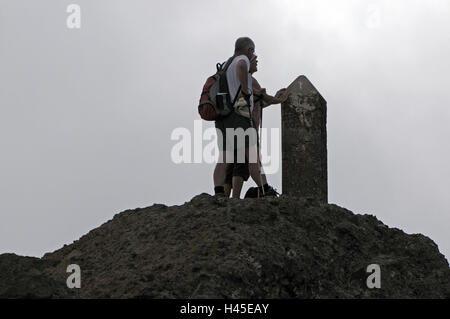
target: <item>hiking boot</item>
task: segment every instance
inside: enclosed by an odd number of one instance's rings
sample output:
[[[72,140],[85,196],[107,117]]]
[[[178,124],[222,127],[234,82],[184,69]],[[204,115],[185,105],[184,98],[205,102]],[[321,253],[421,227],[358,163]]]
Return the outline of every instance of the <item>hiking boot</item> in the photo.
[[[280,195],[279,194],[273,187],[269,186],[267,190],[263,193],[259,188],[260,187],[253,187],[249,188],[244,197],[245,198],[251,198],[270,197],[277,197]]]
[[[256,198],[260,197],[258,195],[258,189],[259,191],[258,187],[250,187],[247,191],[244,197],[245,198]]]
[[[280,195],[272,186],[268,186],[270,187],[264,192],[264,197],[278,197]]]

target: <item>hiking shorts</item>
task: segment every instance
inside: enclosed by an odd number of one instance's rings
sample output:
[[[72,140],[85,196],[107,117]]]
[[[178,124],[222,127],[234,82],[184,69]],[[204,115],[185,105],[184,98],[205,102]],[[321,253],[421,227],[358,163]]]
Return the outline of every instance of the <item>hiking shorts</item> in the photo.
[[[232,184],[232,180],[233,176],[237,176],[241,177],[246,182],[249,178],[250,174],[249,170],[248,163],[229,163],[227,166],[225,184],[233,185]]]
[[[217,139],[219,150],[224,151],[233,152],[239,149],[248,148],[251,146],[256,146],[257,142],[257,136],[256,129],[252,128],[249,119],[233,111],[226,117],[215,121],[215,125],[218,137]]]

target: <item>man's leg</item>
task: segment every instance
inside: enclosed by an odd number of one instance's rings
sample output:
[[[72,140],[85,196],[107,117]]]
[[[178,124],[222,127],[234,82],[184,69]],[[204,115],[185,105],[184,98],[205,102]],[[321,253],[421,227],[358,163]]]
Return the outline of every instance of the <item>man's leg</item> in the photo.
[[[239,164],[248,163],[248,168],[250,172],[250,175],[257,185],[262,189],[262,181],[258,162],[255,155],[257,152],[257,133],[255,129],[251,128],[249,119],[242,116],[234,112],[232,112],[224,122],[224,127],[233,129],[235,134],[227,133],[225,139],[227,143],[232,145],[226,145],[233,148],[237,160],[236,163],[242,162]],[[238,195],[243,187],[240,185],[239,193],[234,191],[233,192],[233,197]],[[253,160],[253,163],[249,162],[249,158]],[[240,176],[240,174],[232,174],[235,176]],[[234,153],[229,153],[231,157]],[[252,152],[249,153],[249,147]],[[238,183],[235,187],[239,187]],[[234,183],[233,188],[234,190]]]
[[[230,184],[226,183],[225,185],[224,183],[224,191],[225,197],[229,198],[231,193],[232,188],[232,184]]]
[[[240,196],[242,188],[244,182],[248,180],[249,176],[249,172],[248,163],[247,161],[244,163],[235,163],[233,169],[232,176],[233,174],[232,184],[233,182],[233,198],[240,198]]]
[[[245,150],[246,152],[246,158],[248,161],[248,166],[250,174],[250,175],[258,187],[262,187],[263,183],[261,182],[263,181],[261,175],[259,159],[257,157],[257,152],[256,145],[251,145]]]
[[[238,198],[239,200],[244,180],[241,176],[233,176],[232,181],[233,188],[232,189],[232,197],[234,198]]]
[[[263,186],[267,185],[268,186],[267,178],[263,168],[262,165],[261,157],[261,153],[259,153],[259,158],[260,172],[262,180],[262,182]]]
[[[256,178],[262,182],[259,183],[255,181],[258,186],[259,187],[251,187],[247,192],[245,198],[252,198],[261,197],[263,193],[265,197],[266,196],[277,196],[279,195],[277,191],[272,187],[268,184],[266,175],[264,172],[261,162],[261,158],[259,157],[258,163],[254,163],[254,164],[258,164],[258,168],[257,171],[260,175]],[[260,185],[257,184],[262,184],[262,188]],[[254,166],[253,169],[255,169]],[[254,180],[253,176],[252,177]]]
[[[225,197],[230,197],[232,186],[232,181],[234,166],[236,164],[232,163],[229,163],[227,166],[226,173],[226,177],[224,187]]]
[[[213,175],[214,188],[215,194],[223,194],[225,193],[224,186],[225,183],[227,166],[226,159],[227,158],[226,151],[220,151],[219,154],[219,160],[217,164],[216,165]]]
[[[267,196],[277,196],[279,195],[277,191],[272,187],[268,184],[267,179],[262,166],[260,157],[257,158],[257,163],[252,163],[253,165],[249,164],[250,173],[251,175],[253,171],[252,179],[255,181],[259,189],[258,193],[259,193],[261,197],[262,195]],[[251,161],[255,162],[255,155],[251,153],[251,152],[255,152],[254,151],[250,145],[250,162]],[[253,176],[255,175],[258,180],[257,182]]]
[[[227,162],[226,147],[226,133],[224,120],[220,119],[215,122],[216,131],[217,135],[217,140],[219,152],[219,156],[218,161],[214,170],[213,176],[214,190],[215,195],[223,195],[225,190],[224,191],[224,187],[226,176]]]
[[[266,175],[265,174],[261,174],[262,180],[263,185],[268,184],[267,181]]]
[[[262,180],[261,175],[259,171],[259,165],[256,163],[249,163],[249,167],[250,175],[258,187],[261,187],[262,185]]]

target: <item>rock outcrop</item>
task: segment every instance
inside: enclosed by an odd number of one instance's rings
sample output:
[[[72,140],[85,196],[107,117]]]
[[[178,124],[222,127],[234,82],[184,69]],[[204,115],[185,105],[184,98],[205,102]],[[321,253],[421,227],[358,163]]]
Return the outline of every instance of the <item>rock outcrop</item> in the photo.
[[[450,271],[448,263],[433,241],[420,234],[409,235],[398,229],[390,228],[371,215],[358,215],[338,206],[284,195],[278,198],[235,200],[218,199],[202,193],[183,205],[168,207],[159,203],[150,207],[124,211],[73,243],[40,258],[21,257],[11,254],[0,255],[0,298],[309,298],[450,298]],[[81,289],[70,289],[66,287],[67,267],[72,263],[81,267]],[[369,289],[365,283],[369,275],[366,271],[369,264],[379,264],[381,271],[381,288]]]

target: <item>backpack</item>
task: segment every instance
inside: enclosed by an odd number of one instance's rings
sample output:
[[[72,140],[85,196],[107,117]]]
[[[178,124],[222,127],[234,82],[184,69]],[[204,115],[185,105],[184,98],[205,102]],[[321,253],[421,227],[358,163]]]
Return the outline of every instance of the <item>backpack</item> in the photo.
[[[199,114],[202,119],[208,121],[214,121],[227,116],[234,110],[234,106],[236,99],[239,95],[240,87],[233,102],[231,100],[228,85],[226,74],[228,68],[232,62],[235,56],[231,56],[226,63],[216,63],[217,72],[206,80],[200,98],[198,109]]]

